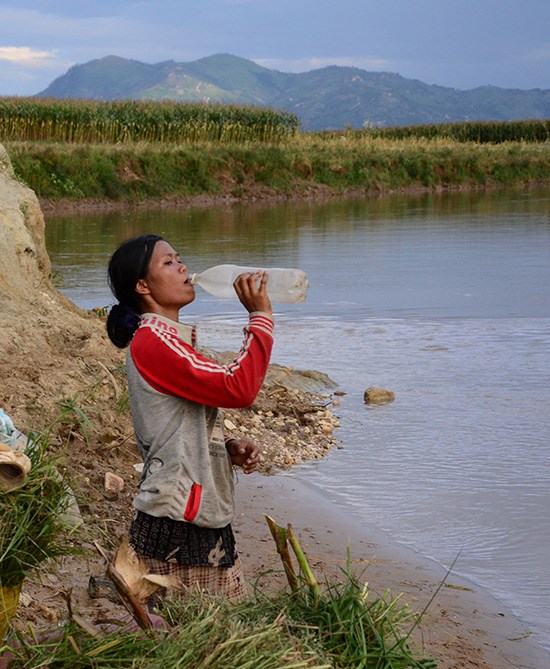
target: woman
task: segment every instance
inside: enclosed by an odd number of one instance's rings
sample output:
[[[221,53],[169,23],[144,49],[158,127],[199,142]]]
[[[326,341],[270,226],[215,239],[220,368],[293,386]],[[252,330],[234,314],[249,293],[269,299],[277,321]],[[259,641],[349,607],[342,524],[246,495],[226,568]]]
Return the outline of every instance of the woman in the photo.
[[[130,529],[130,544],[152,573],[174,575],[185,586],[195,585],[212,593],[223,593],[233,599],[242,598],[246,591],[231,524],[234,515],[233,466],[240,466],[245,474],[255,471],[259,460],[259,448],[250,440],[228,438],[224,434],[220,407],[246,407],[253,403],[263,383],[271,354],[273,325],[271,304],[266,291],[267,275],[259,273],[241,275],[234,283],[236,294],[249,314],[242,347],[232,364],[221,365],[197,352],[195,328],[179,322],[179,310],[194,301],[195,293],[187,268],[169,243],[157,235],[144,235],[124,242],[114,253],[109,264],[109,283],[118,302],[110,312],[106,326],[111,341],[121,349],[129,345],[126,359],[130,400],[136,438],[145,463],[138,492],[133,504],[137,512]]]

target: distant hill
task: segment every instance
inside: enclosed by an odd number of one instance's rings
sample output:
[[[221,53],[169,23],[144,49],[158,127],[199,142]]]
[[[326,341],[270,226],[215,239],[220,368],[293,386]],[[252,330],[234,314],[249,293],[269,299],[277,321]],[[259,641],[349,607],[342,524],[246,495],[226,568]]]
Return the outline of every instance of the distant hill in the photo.
[[[143,99],[222,103],[249,104],[289,110],[298,116],[305,130],[340,129],[347,127],[382,126],[441,123],[476,120],[518,120],[550,117],[550,89],[519,90],[485,86],[466,91],[428,84],[386,72],[371,72],[357,68],[332,66],[303,73],[284,73],[264,68],[249,60],[226,54],[218,54],[187,63],[168,61],[156,64],[147,64],[114,56],[109,56],[71,67],[66,73],[53,81],[38,97],[104,99]]]

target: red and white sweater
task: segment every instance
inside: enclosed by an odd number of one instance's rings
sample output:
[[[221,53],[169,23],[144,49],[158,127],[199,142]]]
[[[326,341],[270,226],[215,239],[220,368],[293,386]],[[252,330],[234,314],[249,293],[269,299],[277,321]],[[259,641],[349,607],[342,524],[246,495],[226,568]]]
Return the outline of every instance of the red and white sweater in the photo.
[[[240,351],[230,364],[221,365],[196,351],[196,333],[194,328],[154,314],[144,314],[128,350],[127,361],[130,400],[137,441],[145,463],[139,492],[133,503],[137,509],[154,516],[186,521],[209,527],[224,527],[233,519],[233,483],[231,462],[225,447],[222,415],[218,407],[239,408],[252,404],[264,381],[268,366],[273,342],[273,320],[263,312],[253,312],[244,331],[244,340]]]

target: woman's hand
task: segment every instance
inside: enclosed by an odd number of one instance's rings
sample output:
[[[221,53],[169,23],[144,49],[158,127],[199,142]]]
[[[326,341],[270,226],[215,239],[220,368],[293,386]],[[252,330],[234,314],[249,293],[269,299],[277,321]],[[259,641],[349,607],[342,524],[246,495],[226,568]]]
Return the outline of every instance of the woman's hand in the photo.
[[[264,272],[259,271],[254,273],[247,273],[239,275],[235,280],[233,285],[240,301],[249,313],[260,311],[272,315],[272,307],[270,299],[267,293],[266,285],[268,280],[268,275]]]
[[[241,467],[245,474],[251,473],[257,469],[260,459],[260,451],[258,447],[255,443],[248,439],[231,439],[226,442],[226,447],[233,465]]]

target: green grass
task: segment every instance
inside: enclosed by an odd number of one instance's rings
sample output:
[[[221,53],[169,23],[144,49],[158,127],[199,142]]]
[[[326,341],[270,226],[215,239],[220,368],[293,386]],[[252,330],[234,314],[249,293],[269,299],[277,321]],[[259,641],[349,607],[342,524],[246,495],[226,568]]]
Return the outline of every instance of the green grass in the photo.
[[[259,593],[236,605],[223,598],[196,593],[166,605],[163,615],[170,626],[169,630],[130,632],[121,629],[96,637],[86,634],[71,622],[42,641],[36,637],[19,635],[9,641],[15,655],[9,669],[48,667],[54,669],[131,667],[135,669],[295,669],[302,667],[316,669],[429,669],[437,666],[437,662],[410,648],[408,632],[417,620],[407,608],[388,593],[379,599],[348,572],[343,582],[329,585],[316,598],[306,589],[290,594],[283,592],[271,597]]]
[[[6,143],[16,175],[42,198],[79,200],[86,198],[130,203],[169,198],[177,199],[199,195],[242,197],[259,193],[297,195],[319,189],[337,194],[351,191],[371,193],[419,188],[428,189],[517,185],[533,182],[548,182],[550,175],[550,144],[509,143],[497,144],[462,143],[451,140],[432,140],[420,139],[394,140],[347,136],[321,140],[317,135],[297,135],[292,142],[223,144],[216,142],[177,144],[140,143],[119,145],[28,143]]]
[[[543,182],[550,180],[550,120],[489,123],[462,123],[391,128],[301,133],[296,116],[263,108],[166,102],[62,100],[25,98],[0,98],[0,142],[4,142],[18,177],[42,198],[71,200],[96,199],[125,203],[137,203],[149,200],[178,199],[199,195],[241,197],[269,195],[299,195],[318,191],[342,194],[350,191],[372,193],[410,189],[473,188]]]
[[[48,454],[48,440],[46,436],[30,440],[24,453],[31,459],[32,466],[24,485],[11,492],[0,492],[0,587],[11,587],[20,585],[30,572],[48,560],[75,552],[75,547],[67,531],[65,514],[68,510],[71,503],[71,492],[68,484],[58,473],[55,459]]]

